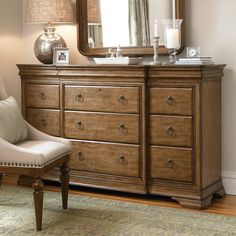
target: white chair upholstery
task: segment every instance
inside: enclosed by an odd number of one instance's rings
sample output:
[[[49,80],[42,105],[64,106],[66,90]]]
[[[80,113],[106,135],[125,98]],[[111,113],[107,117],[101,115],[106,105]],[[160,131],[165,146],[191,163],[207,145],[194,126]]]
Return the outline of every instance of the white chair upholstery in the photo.
[[[12,174],[28,176],[33,178],[34,197],[35,207],[36,225],[38,231],[42,229],[43,196],[43,183],[41,179],[44,174],[49,170],[55,167],[60,167],[61,174],[60,179],[61,180],[62,198],[63,209],[67,209],[69,182],[69,169],[68,165],[71,149],[71,145],[68,140],[51,136],[40,132],[24,120],[28,131],[28,138],[25,140],[15,144],[10,143],[0,137],[0,186],[2,181],[2,174]],[[2,81],[0,77],[0,100],[4,100],[8,97]]]

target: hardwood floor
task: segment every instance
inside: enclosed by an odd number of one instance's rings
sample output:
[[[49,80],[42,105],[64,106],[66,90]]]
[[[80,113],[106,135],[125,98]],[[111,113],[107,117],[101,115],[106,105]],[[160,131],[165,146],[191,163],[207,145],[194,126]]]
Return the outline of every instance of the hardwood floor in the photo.
[[[231,195],[227,195],[223,198],[214,198],[212,202],[212,206],[206,210],[197,210],[189,209],[181,207],[178,203],[167,197],[155,196],[145,196],[133,194],[128,194],[124,193],[101,190],[86,188],[76,187],[78,188],[72,187],[70,190],[70,194],[72,194],[84,196],[88,196],[100,198],[111,199],[115,200],[133,202],[141,204],[146,204],[151,205],[181,209],[193,211],[212,213],[232,216],[236,216],[236,196]],[[17,185],[17,176],[3,176],[3,184],[13,185]],[[45,190],[57,192],[61,191],[60,190],[60,186],[56,186],[46,183],[45,186]]]

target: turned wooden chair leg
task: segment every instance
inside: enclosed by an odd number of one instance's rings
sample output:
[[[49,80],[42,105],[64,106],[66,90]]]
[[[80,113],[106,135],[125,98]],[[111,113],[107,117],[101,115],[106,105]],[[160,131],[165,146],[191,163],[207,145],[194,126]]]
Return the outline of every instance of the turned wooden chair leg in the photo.
[[[37,231],[41,231],[42,229],[42,223],[43,205],[43,191],[44,185],[42,180],[40,179],[42,178],[35,178],[33,183],[32,186],[34,189],[34,199],[35,211],[36,225]]]
[[[60,179],[61,181],[61,185],[62,199],[62,203],[63,209],[67,209],[68,204],[68,200],[69,184],[69,173],[70,169],[68,165],[68,163],[64,163],[61,167],[60,169],[61,173]]]
[[[2,176],[4,175],[0,173],[0,187],[2,183]]]

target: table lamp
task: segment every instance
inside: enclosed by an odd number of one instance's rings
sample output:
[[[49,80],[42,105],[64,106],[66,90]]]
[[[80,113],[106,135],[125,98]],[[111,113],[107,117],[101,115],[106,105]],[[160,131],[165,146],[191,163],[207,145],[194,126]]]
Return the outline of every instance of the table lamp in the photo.
[[[26,6],[25,23],[47,23],[47,25],[44,29],[44,34],[40,35],[37,39],[34,45],[34,52],[36,56],[39,61],[45,64],[53,64],[53,48],[60,47],[66,47],[66,44],[64,40],[60,35],[55,32],[55,28],[50,24],[59,23],[74,23],[74,12],[72,2],[72,0],[26,0]]]

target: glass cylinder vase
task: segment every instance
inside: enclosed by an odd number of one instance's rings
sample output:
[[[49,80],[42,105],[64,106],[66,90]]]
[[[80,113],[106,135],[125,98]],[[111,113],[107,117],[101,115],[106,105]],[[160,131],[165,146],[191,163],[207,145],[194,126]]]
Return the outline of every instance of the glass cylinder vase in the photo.
[[[162,21],[164,28],[164,40],[165,46],[168,50],[169,53],[170,63],[173,64],[176,62],[176,57],[177,51],[181,46],[181,24],[183,20],[181,19],[164,19],[166,20],[162,20]]]

